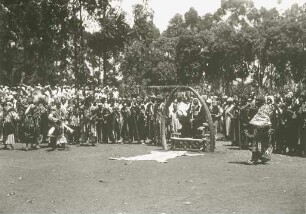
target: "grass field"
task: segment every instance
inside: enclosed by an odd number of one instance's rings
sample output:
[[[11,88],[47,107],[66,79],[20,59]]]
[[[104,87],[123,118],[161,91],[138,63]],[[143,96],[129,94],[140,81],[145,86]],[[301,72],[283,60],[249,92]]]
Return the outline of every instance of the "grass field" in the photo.
[[[285,213],[302,214],[306,213],[306,158],[274,155],[271,164],[253,166],[245,165],[245,161],[249,159],[250,155],[249,151],[241,150],[231,147],[229,142],[217,142],[216,152],[194,157],[179,157],[171,160],[167,163],[160,163],[152,161],[140,161],[134,162],[109,160],[109,157],[125,157],[146,154],[153,150],[158,150],[158,147],[142,145],[121,145],[103,144],[96,147],[84,147],[70,146],[69,151],[56,151],[52,152],[47,148],[27,152],[20,150],[21,146],[17,144],[17,149],[13,151],[0,150],[0,213],[160,213]]]

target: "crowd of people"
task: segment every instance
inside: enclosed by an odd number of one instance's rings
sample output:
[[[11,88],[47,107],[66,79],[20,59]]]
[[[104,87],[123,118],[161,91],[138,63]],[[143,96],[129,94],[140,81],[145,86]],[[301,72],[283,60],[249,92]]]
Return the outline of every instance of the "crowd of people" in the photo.
[[[253,150],[258,150],[258,145],[254,149],[254,141],[266,141],[266,147],[270,147],[276,153],[292,155],[305,156],[306,148],[306,97],[303,93],[298,95],[290,92],[282,97],[278,94],[265,96],[256,96],[254,92],[247,96],[241,97],[235,99],[227,98],[227,101],[223,105],[225,121],[225,136],[232,141],[233,145],[237,145],[243,149],[250,148]],[[252,139],[255,135],[257,136],[256,140]],[[257,131],[259,133],[253,133]]]
[[[69,86],[30,86],[22,85],[12,88],[5,86],[0,86],[1,103],[0,114],[0,137],[5,149],[14,149],[15,141],[24,144],[23,150],[39,149],[42,143],[46,143],[54,150],[58,148],[67,148],[67,144],[85,144],[95,146],[104,143],[144,143],[161,144],[161,124],[163,111],[165,104],[165,95],[150,95],[143,97],[138,96],[125,98],[120,95],[116,87],[93,88],[85,87],[79,89]],[[289,93],[283,97],[279,95],[269,96],[260,96],[252,93],[246,96],[235,95],[231,97],[225,96],[217,96],[210,94],[202,96],[210,111],[213,121],[217,138],[232,141],[233,146],[238,146],[242,149],[251,148],[253,152],[252,161],[257,161],[256,154],[263,145],[256,143],[259,138],[263,136],[274,152],[293,155],[305,155],[306,147],[306,96]],[[180,93],[167,109],[166,128],[167,126],[167,140],[175,133],[180,133],[181,137],[189,138],[199,137],[199,129],[207,123],[206,113],[197,98],[189,93]],[[259,129],[255,121],[268,124],[269,129]],[[254,140],[256,133],[259,137]]]
[[[67,143],[76,144],[86,144],[94,146],[104,143],[146,143],[148,142],[156,144],[160,141],[160,129],[162,96],[151,96],[145,99],[140,97],[130,98],[123,98],[119,96],[118,89],[114,87],[94,88],[84,87],[80,89],[68,86],[47,86],[43,87],[39,85],[34,87],[24,85],[12,88],[5,86],[0,87],[1,100],[0,119],[0,133],[4,149],[14,149],[15,142],[24,143],[23,150],[35,149],[39,149],[41,144],[46,143],[54,150],[60,147],[67,148]]]

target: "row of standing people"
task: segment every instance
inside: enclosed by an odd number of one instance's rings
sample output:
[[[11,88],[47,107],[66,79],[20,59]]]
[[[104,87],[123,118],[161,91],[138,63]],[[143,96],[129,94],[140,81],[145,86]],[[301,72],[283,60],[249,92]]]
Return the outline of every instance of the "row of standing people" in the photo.
[[[93,97],[89,97],[80,104],[77,99],[66,100],[64,96],[50,103],[44,99],[29,98],[26,103],[20,103],[16,106],[11,102],[5,102],[0,111],[1,121],[0,125],[3,137],[3,142],[7,142],[6,149],[16,139],[25,144],[25,150],[30,144],[32,148],[39,148],[39,143],[48,141],[53,149],[60,145],[65,145],[69,142],[78,143],[88,143],[94,145],[98,143],[136,142],[141,143],[150,142],[160,144],[160,130],[164,101],[161,95],[143,99],[139,98],[129,99],[122,99],[118,98],[110,99],[103,97],[97,100]],[[274,152],[305,155],[306,133],[306,101],[305,96],[295,97],[291,95],[283,98],[276,96],[266,96],[266,102],[277,107],[274,111],[271,119],[274,132],[272,141]],[[226,138],[243,149],[248,148],[251,143],[245,133],[250,121],[259,109],[254,93],[248,97],[243,97],[236,99],[225,97],[203,97],[209,107],[215,127],[217,133],[223,133]],[[197,130],[205,121],[205,113],[198,100],[193,98],[183,99],[179,97],[170,105],[167,123],[168,137],[173,133],[181,131],[182,137],[195,137]]]
[[[25,105],[19,105],[17,110],[11,102],[4,103],[1,113],[3,119],[0,124],[5,148],[13,148],[15,141],[19,141],[25,145],[24,149],[28,150],[30,144],[32,148],[39,148],[41,143],[46,142],[54,149],[60,145],[66,147],[67,143],[86,143],[94,146],[100,143],[114,143],[131,142],[143,143],[150,142],[156,144],[160,143],[160,128],[163,100],[161,96],[153,97],[144,101],[143,99],[110,99],[102,98],[96,101],[94,98],[85,100],[81,105],[75,100],[69,102],[64,98],[54,101],[51,106],[43,99],[37,99],[34,103],[31,97]]]
[[[306,148],[306,96],[293,97],[288,95],[283,98],[276,96],[269,96],[265,97],[265,103],[274,107],[271,117],[271,126],[273,133],[270,140],[273,146],[273,149],[275,153],[287,154],[292,155],[305,156]],[[224,124],[224,133],[227,139],[231,140],[233,144],[243,149],[247,149],[251,143],[250,140],[245,132],[250,127],[249,123],[256,113],[257,113],[260,106],[258,100],[255,96],[250,96],[250,97],[237,100],[229,99],[224,103],[224,112],[223,114],[225,119]]]
[[[108,99],[104,97],[96,99],[92,96],[80,103],[75,99],[67,100],[64,96],[49,103],[46,99],[31,97],[24,103],[15,108],[11,102],[6,102],[3,106],[3,114],[6,122],[2,123],[5,148],[9,145],[13,145],[14,140],[7,142],[8,136],[15,138],[25,145],[23,149],[28,150],[30,144],[33,149],[39,148],[41,143],[48,142],[51,147],[55,150],[59,145],[66,147],[67,143],[96,145],[100,143],[121,143],[125,142],[134,143],[152,143],[157,145],[161,145],[161,124],[163,111],[165,103],[162,96],[158,95],[143,99],[139,97],[131,99]],[[199,132],[198,129],[206,121],[205,117],[205,113],[198,99],[191,97],[179,97],[171,103],[166,115],[166,136],[168,141],[172,134],[180,132],[182,137],[197,137]]]

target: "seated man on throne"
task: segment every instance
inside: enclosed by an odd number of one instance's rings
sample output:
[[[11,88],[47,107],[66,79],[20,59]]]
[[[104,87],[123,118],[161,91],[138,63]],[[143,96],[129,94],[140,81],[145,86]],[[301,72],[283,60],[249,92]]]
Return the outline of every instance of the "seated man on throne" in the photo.
[[[178,102],[177,107],[177,114],[179,121],[181,125],[181,137],[189,137],[190,135],[190,128],[189,117],[188,112],[190,107],[190,103],[188,103],[187,99],[183,99],[182,97],[178,97],[177,102]]]

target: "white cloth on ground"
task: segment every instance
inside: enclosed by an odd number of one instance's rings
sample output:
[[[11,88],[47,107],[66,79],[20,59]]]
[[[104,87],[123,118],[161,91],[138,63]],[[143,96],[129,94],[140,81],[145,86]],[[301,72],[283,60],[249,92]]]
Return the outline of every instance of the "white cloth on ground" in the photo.
[[[151,153],[149,154],[136,156],[130,157],[125,157],[117,158],[111,157],[108,159],[115,160],[123,160],[132,161],[149,160],[153,160],[162,163],[166,163],[168,159],[172,159],[181,156],[198,156],[205,155],[200,153],[195,154],[189,153],[186,151],[151,151]]]

